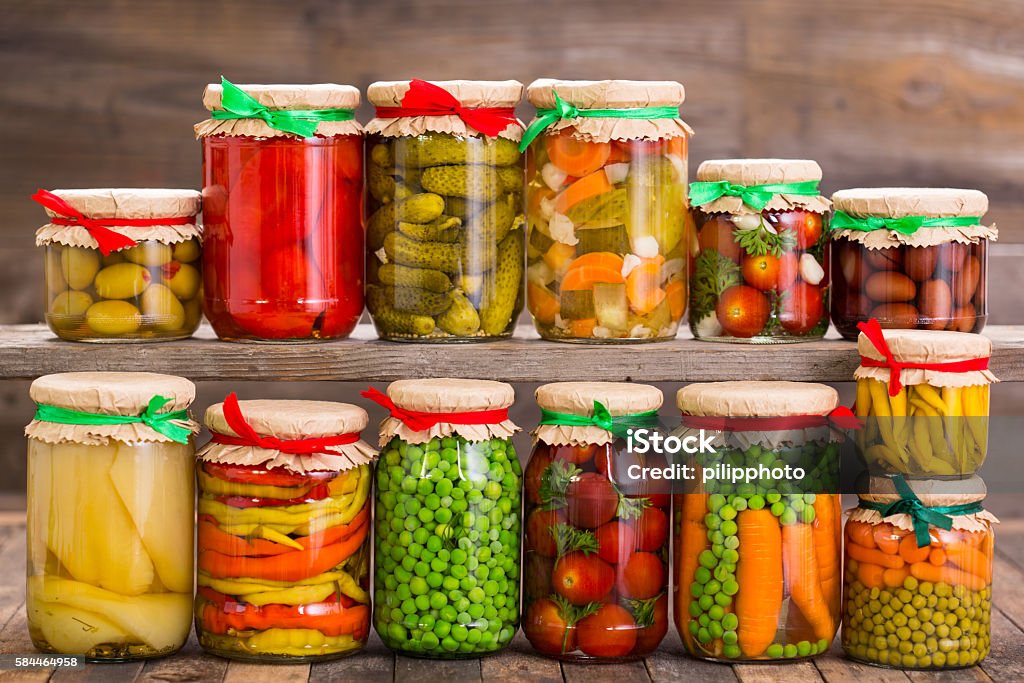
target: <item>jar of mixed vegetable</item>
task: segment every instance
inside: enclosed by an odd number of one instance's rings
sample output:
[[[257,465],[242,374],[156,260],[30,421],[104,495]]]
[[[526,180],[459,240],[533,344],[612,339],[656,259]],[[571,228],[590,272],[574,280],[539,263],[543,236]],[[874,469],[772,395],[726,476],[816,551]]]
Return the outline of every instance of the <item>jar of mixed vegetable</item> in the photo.
[[[207,318],[220,338],[230,340],[271,341],[311,341],[347,337],[354,328],[363,310],[362,202],[363,184],[363,131],[352,115],[359,102],[359,90],[348,85],[234,85],[222,78],[222,83],[207,86],[203,100],[212,117],[194,126],[203,149],[204,305]]]
[[[376,117],[367,124],[367,305],[380,337],[387,340],[444,342],[480,341],[511,336],[522,306],[523,252],[523,158],[518,148],[523,129],[513,112],[522,95],[522,84],[516,81],[446,81],[434,83],[417,80],[373,83],[368,90],[368,98],[376,107]]]
[[[826,653],[839,626],[841,581],[840,561],[839,428],[851,427],[849,410],[837,409],[838,397],[834,389],[820,384],[752,381],[689,385],[677,393],[684,433],[702,430],[722,432],[716,452],[696,454],[693,461],[696,468],[695,491],[675,496],[674,571],[675,622],[688,653],[699,658],[722,661],[794,660]],[[756,469],[757,478],[736,480],[722,469],[727,467]]]
[[[986,488],[978,476],[955,481],[919,480],[908,483],[897,475],[888,478],[872,477],[868,492],[860,494],[860,505],[852,510],[845,531],[845,583],[842,646],[847,655],[858,661],[903,669],[936,670],[963,668],[980,663],[990,652],[994,536],[991,524],[999,521],[982,507]]]
[[[838,331],[847,339],[857,338],[857,323],[876,318],[884,328],[943,330],[980,333],[987,319],[987,243],[997,239],[997,228],[982,224],[982,217],[988,208],[988,198],[977,190],[922,188],[865,188],[839,191],[832,196],[835,210],[831,222],[833,290],[831,300],[831,318]]]
[[[980,335],[943,331],[903,330],[883,330],[877,320],[857,324],[861,332],[857,343],[862,362],[855,372],[857,383],[856,415],[864,419],[865,426],[858,434],[858,451],[872,474],[896,473],[916,477],[966,476],[978,471],[987,456],[990,384],[998,381],[988,368],[992,345],[989,339]]]
[[[511,385],[491,381],[444,379],[401,380],[390,384],[386,395],[371,389],[363,395],[391,411],[381,426],[382,461],[377,470],[375,529],[374,626],[386,646],[401,654],[438,659],[474,658],[496,652],[509,645],[519,626],[521,468],[511,437],[519,429],[507,417],[515,396]]]
[[[662,393],[654,387],[636,384],[572,382],[543,385],[535,392],[542,416],[526,471],[526,550],[524,554],[524,632],[535,650],[564,661],[627,661],[640,658],[655,650],[668,629],[668,546],[670,490],[651,480],[630,477],[625,462],[638,462],[626,447],[626,438],[631,429],[657,429]]]
[[[686,267],[692,230],[688,229],[686,185],[688,138],[693,132],[678,116],[685,92],[677,82],[595,81],[562,81],[540,78],[528,87],[528,98],[538,111],[523,140],[529,144],[527,199],[528,242],[527,303],[537,329],[542,338],[561,341],[606,342],[648,341],[674,339],[687,302]]]
[[[46,322],[59,338],[74,341],[151,341],[188,338],[197,328],[202,317],[200,267],[199,193],[191,190],[157,189],[79,189],[75,190],[38,191],[32,198],[45,207],[50,221],[36,232],[36,245],[45,247]]]
[[[234,393],[206,410],[205,421],[213,439],[198,452],[199,511],[197,592],[194,610],[198,641],[207,652],[228,658],[268,662],[322,661],[355,653],[364,647],[370,628],[369,582],[372,463],[377,453],[358,436],[369,420],[365,411],[353,405],[322,401],[238,400]]]
[[[689,187],[698,234],[698,244],[690,275],[690,326],[695,338],[720,341],[772,343],[821,338],[829,326],[825,304],[829,283],[826,267],[827,238],[823,231],[823,218],[831,203],[817,189],[823,173],[817,163],[809,160],[741,159],[705,161],[697,170],[697,181]]]
[[[27,525],[28,550],[26,610],[29,633],[36,648],[46,653],[84,656],[88,661],[127,661],[168,655],[182,648],[190,632],[193,573],[194,492],[194,448],[192,436],[199,429],[187,412],[196,392],[193,384],[183,378],[147,373],[108,373],[84,372],[44,376],[33,382],[29,392],[38,409],[28,428]]]

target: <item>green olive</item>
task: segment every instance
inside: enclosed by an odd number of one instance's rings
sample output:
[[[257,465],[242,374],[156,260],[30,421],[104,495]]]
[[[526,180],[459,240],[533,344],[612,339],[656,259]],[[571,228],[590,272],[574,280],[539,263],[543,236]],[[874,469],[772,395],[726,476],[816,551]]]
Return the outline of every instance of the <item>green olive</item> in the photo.
[[[177,244],[173,248],[173,259],[182,263],[189,263],[198,259],[200,255],[200,249],[198,241],[194,238]]]
[[[172,260],[173,250],[172,246],[151,241],[147,241],[125,250],[122,252],[126,260],[133,263],[150,267],[155,267],[164,265]]]
[[[93,299],[88,293],[74,290],[68,290],[56,295],[51,302],[49,310],[50,320],[55,327],[63,329],[69,329],[79,326],[84,319],[86,312],[93,303]]]
[[[61,254],[62,275],[70,288],[80,290],[88,287],[96,276],[100,268],[100,254],[97,250],[75,247],[65,247]]]
[[[198,293],[200,285],[200,275],[198,269],[191,265],[172,261],[161,268],[161,275],[163,281],[179,299],[185,300],[192,299]]]
[[[111,336],[127,335],[136,332],[142,324],[142,316],[136,307],[126,301],[112,300],[98,302],[89,307],[86,313],[86,320],[89,327],[97,334]]]
[[[202,315],[202,308],[200,298],[195,298],[184,302],[185,316],[185,325],[186,329],[193,330],[199,326]]]
[[[45,257],[44,269],[47,291],[51,298],[69,288],[63,276],[61,258],[61,250],[54,245],[47,246]]]
[[[169,288],[160,284],[152,284],[142,294],[140,300],[143,315],[146,323],[161,331],[180,331],[185,327],[186,313],[182,304]]]
[[[135,297],[142,293],[150,283],[152,278],[148,270],[142,266],[132,263],[119,263],[105,268],[95,275],[95,286],[97,293],[101,298],[110,299],[127,299]]]

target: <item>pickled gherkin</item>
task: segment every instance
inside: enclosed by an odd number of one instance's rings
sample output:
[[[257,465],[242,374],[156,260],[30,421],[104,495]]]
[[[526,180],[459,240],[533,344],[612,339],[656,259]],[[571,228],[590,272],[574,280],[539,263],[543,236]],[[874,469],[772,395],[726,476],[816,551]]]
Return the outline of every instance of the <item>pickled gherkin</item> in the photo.
[[[453,286],[449,277],[444,273],[438,270],[416,268],[389,263],[379,266],[378,277],[381,284],[421,288],[435,292],[448,292]]]

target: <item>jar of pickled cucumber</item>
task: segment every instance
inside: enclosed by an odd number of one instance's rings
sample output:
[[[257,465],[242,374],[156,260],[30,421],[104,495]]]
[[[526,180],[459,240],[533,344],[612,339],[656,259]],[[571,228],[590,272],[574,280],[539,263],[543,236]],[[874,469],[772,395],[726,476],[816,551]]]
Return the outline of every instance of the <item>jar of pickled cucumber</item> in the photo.
[[[208,652],[231,659],[283,663],[319,661],[355,654],[365,646],[370,626],[369,582],[372,464],[377,453],[358,436],[369,420],[365,411],[353,405],[320,401],[288,400],[238,400],[234,393],[206,410],[205,421],[213,439],[198,452],[199,505],[197,594],[195,601],[195,625],[200,645]]]
[[[355,327],[363,309],[362,205],[363,179],[361,126],[353,117],[360,91],[349,85],[234,85],[223,79],[221,84],[209,84],[202,99],[212,117],[194,126],[203,152],[204,278],[204,310],[219,338],[237,341],[316,341],[347,337]]]
[[[990,651],[994,541],[993,524],[999,521],[981,506],[986,494],[985,484],[976,476],[954,481],[927,480],[905,481],[897,474],[892,477],[872,477],[867,491],[860,493],[859,506],[851,511],[845,530],[843,649],[850,658],[870,664],[913,670],[936,670],[965,668],[982,662]]]
[[[687,304],[687,267],[693,231],[687,212],[687,149],[692,130],[678,116],[686,92],[680,83],[656,81],[563,81],[540,78],[528,87],[528,100],[539,109],[523,140],[529,143],[527,199],[527,304],[539,334],[549,340],[587,342],[629,342],[673,339]]]
[[[793,342],[824,337],[829,322],[825,305],[829,283],[826,266],[828,240],[823,230],[823,218],[831,203],[818,192],[822,171],[815,161],[780,159],[706,160],[697,170],[697,180],[689,187],[698,237],[690,275],[690,328],[696,338],[717,341],[761,343]]]
[[[515,393],[510,385],[491,381],[444,379],[394,381],[385,394],[371,390],[362,394],[391,411],[380,427],[381,462],[377,470],[375,527],[374,626],[386,646],[400,654],[437,659],[473,658],[494,653],[508,646],[519,627],[521,468],[511,437],[519,428],[507,418]]]
[[[46,323],[59,338],[74,341],[152,341],[188,338],[198,327],[202,316],[200,262],[199,193],[192,190],[160,189],[78,189],[49,191],[39,190],[32,198],[44,206],[50,221],[36,232],[36,244],[45,248]]]
[[[831,315],[834,326],[847,339],[856,339],[858,323],[875,317],[884,328],[943,330],[980,333],[987,319],[987,243],[998,239],[995,225],[984,225],[981,220],[989,205],[986,195],[976,190],[925,188],[862,188],[838,191],[832,196],[835,210],[830,226],[833,284]]]
[[[196,392],[193,384],[184,378],[148,373],[77,372],[44,376],[31,383],[30,396],[37,405],[36,415],[28,426],[27,527],[28,548],[26,608],[28,628],[34,646],[45,653],[85,656],[88,661],[128,661],[172,654],[183,646],[190,632],[193,575],[194,489],[194,435],[198,428],[187,412]]]
[[[523,253],[523,158],[517,146],[522,134],[522,124],[515,118],[514,108],[523,95],[521,82],[459,81],[429,82],[417,80],[373,83],[366,96],[376,107],[376,117],[367,124],[367,306],[380,337],[387,340],[441,342],[480,341],[511,336],[522,307]]]
[[[702,659],[731,662],[804,659],[827,652],[839,626],[841,586],[841,515],[838,474],[840,429],[851,426],[849,412],[838,408],[836,390],[821,384],[745,381],[690,385],[678,391],[677,402],[682,413],[682,431],[688,434],[701,430],[718,432],[715,452],[696,453],[692,461],[696,469],[695,488],[675,497],[674,538],[674,620],[688,653]]]
[[[526,549],[524,555],[524,632],[533,647],[543,655],[571,662],[624,662],[642,658],[656,649],[668,630],[669,533],[670,490],[651,480],[629,477],[627,463],[641,462],[627,450],[626,439],[631,429],[657,429],[662,393],[655,387],[638,384],[593,382],[571,382],[543,385],[535,393],[542,414],[526,471]]]
[[[916,477],[963,477],[975,473],[983,464],[987,454],[989,421],[990,384],[999,380],[988,369],[992,346],[990,339],[980,335],[946,331],[902,330],[883,330],[877,320],[859,324],[858,350],[862,360],[854,375],[857,382],[856,411],[865,423],[857,438],[858,452],[872,474],[896,473]]]

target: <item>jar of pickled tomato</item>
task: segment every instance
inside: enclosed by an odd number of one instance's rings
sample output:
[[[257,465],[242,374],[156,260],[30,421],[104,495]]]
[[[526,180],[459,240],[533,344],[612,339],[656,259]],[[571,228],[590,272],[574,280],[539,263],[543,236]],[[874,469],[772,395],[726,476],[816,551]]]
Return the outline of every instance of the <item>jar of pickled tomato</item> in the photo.
[[[524,141],[529,142],[527,170],[527,304],[539,334],[547,340],[587,342],[631,342],[673,339],[687,304],[687,268],[692,232],[687,210],[687,148],[692,130],[678,116],[686,92],[680,83],[655,81],[563,81],[540,78],[527,88],[529,102],[537,107],[537,116],[527,129]]]
[[[204,255],[204,313],[221,339],[257,341],[312,341],[346,337],[354,328],[363,310],[363,235],[361,211],[363,186],[362,131],[352,114],[359,103],[359,90],[348,85],[234,85],[226,81],[206,87],[204,102],[212,117],[194,126],[203,150]]]
[[[986,195],[976,190],[925,188],[865,188],[837,191],[833,196],[835,212],[831,222],[833,290],[831,300],[831,318],[838,331],[848,340],[857,338],[857,323],[876,318],[884,328],[942,330],[981,332],[987,319],[987,265],[988,242],[997,240],[996,226],[983,224],[982,217],[989,207]]]
[[[690,326],[695,338],[731,342],[774,343],[822,338],[829,324],[825,305],[829,283],[826,268],[827,239],[823,230],[823,219],[831,204],[817,189],[823,173],[815,161],[779,159],[706,160],[697,170],[697,180],[690,188],[698,239],[690,275]]]
[[[36,232],[36,244],[45,248],[46,322],[59,338],[74,341],[155,341],[187,338],[195,332],[202,318],[200,260],[199,193],[192,190],[160,189],[105,189],[39,190],[32,198],[44,206],[50,221]]]
[[[29,392],[38,409],[26,430],[28,441],[27,525],[28,546],[26,611],[30,636],[36,648],[46,653],[84,656],[89,661],[128,661],[170,655],[182,647],[190,634],[193,579],[194,491],[194,434],[200,427],[189,418],[188,408],[195,396],[195,386],[184,378],[148,373],[77,372],[44,376],[33,382]]]
[[[234,393],[206,410],[205,421],[213,439],[198,452],[199,505],[197,594],[195,601],[195,625],[200,645],[208,652],[232,659],[284,663],[319,661],[354,654],[364,647],[369,633],[371,613],[369,587],[372,464],[377,453],[358,436],[369,420],[365,411],[357,406],[323,401],[285,400],[238,400]]]

